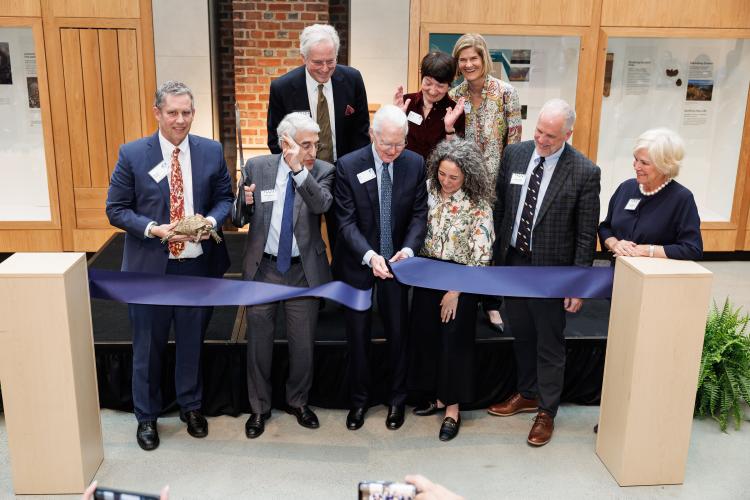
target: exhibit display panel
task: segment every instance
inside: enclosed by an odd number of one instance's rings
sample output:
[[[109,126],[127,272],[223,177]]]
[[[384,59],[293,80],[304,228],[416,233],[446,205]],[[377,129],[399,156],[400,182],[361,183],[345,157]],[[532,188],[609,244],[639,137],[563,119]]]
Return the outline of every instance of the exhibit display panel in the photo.
[[[523,36],[483,35],[487,43],[493,64],[491,75],[510,83],[518,92],[523,122],[522,140],[533,139],[533,125],[541,107],[548,99],[561,98],[574,105],[576,101],[576,88],[578,77],[579,56],[581,43],[579,36]],[[455,43],[462,34],[433,33],[429,35],[429,50],[439,50],[451,54]]]
[[[27,221],[52,222],[53,218],[49,191],[42,112],[42,104],[33,29],[29,27],[0,27],[0,123],[0,222]]]
[[[601,217],[605,218],[608,200],[621,182],[634,176],[632,148],[637,137],[648,128],[667,127],[678,132],[685,139],[686,148],[684,161],[677,180],[694,193],[702,222],[729,222],[732,218],[733,204],[741,149],[750,74],[750,40],[727,38],[718,39],[610,37],[607,45],[596,163],[602,168]]]

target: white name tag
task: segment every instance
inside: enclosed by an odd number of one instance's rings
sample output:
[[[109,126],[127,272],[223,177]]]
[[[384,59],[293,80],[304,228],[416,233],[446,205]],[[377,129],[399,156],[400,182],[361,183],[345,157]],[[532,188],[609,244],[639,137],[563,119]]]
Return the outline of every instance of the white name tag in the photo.
[[[525,174],[521,173],[513,173],[512,176],[510,183],[512,185],[523,185],[525,180]]]
[[[169,169],[164,160],[154,167],[149,171],[149,175],[153,178],[156,183],[159,183],[169,173]]]
[[[465,102],[464,105],[464,112],[465,114],[469,114],[471,112],[471,108],[472,106],[470,102]]]
[[[642,199],[635,199],[635,198],[629,200],[625,207],[625,210],[629,210],[630,211],[635,210],[641,200]]]
[[[423,117],[417,113],[413,111],[410,111],[407,117],[408,121],[409,121],[416,124],[417,125],[421,125],[422,121],[423,121]]]
[[[277,200],[278,199],[278,195],[275,189],[270,189],[268,190],[262,190],[261,193],[261,203],[272,202]]]
[[[367,170],[359,173],[357,175],[358,181],[359,179],[360,184],[363,184],[377,177],[375,171],[371,168]]]

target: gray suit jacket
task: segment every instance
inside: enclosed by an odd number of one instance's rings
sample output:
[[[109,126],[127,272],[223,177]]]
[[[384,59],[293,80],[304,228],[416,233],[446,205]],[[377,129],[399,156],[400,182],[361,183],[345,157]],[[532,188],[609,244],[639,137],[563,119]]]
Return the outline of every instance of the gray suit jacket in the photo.
[[[600,169],[596,165],[567,143],[556,166],[538,213],[532,232],[532,264],[543,266],[590,266],[593,261],[599,215]],[[497,197],[493,213],[496,236],[494,259],[498,265],[504,265],[512,237],[512,231],[518,208],[522,186],[510,183],[513,173],[525,173],[535,148],[534,141],[530,140],[506,146],[498,174],[496,189]]]
[[[294,234],[299,248],[302,265],[308,285],[312,287],[331,281],[331,274],[326,252],[326,247],[320,232],[320,216],[329,209],[333,200],[332,193],[335,171],[334,165],[317,159],[304,184],[296,188],[294,208]],[[249,159],[243,169],[247,185],[255,184],[255,209],[251,218],[245,251],[243,277],[247,280],[253,280],[255,276],[262,258],[270,226],[273,206],[273,202],[262,203],[260,193],[264,190],[274,189],[281,154],[273,154]]]

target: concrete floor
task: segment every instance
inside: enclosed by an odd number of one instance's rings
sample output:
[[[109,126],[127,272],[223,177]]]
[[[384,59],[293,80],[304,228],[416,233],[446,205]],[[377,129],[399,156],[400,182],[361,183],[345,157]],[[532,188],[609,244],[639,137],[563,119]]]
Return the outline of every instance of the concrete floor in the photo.
[[[159,420],[162,445],[153,453],[142,452],[135,442],[135,420],[131,414],[102,410],[105,459],[95,477],[100,484],[135,491],[158,492],[165,483],[171,486],[172,498],[242,498],[265,499],[299,498],[354,499],[359,480],[402,480],[406,473],[420,473],[471,499],[750,499],[750,476],[746,462],[750,448],[750,422],[739,431],[720,432],[716,423],[710,420],[694,420],[684,485],[620,488],[594,453],[595,437],[591,430],[598,418],[599,408],[565,405],[558,414],[554,439],[546,446],[535,450],[525,443],[532,416],[527,414],[504,418],[492,417],[481,411],[464,412],[460,435],[451,443],[442,443],[436,438],[440,422],[439,416],[418,418],[409,414],[401,430],[393,432],[384,427],[385,408],[372,408],[364,427],[354,433],[344,428],[345,410],[317,410],[322,427],[314,431],[301,428],[291,416],[275,411],[261,439],[247,440],[244,435],[245,416],[211,418],[209,436],[201,441],[190,437],[176,415]],[[703,262],[715,275],[713,298],[721,305],[726,296],[750,313],[750,262]],[[0,498],[13,498],[5,421],[0,414]],[[78,498],[74,496],[41,496],[32,498]]]

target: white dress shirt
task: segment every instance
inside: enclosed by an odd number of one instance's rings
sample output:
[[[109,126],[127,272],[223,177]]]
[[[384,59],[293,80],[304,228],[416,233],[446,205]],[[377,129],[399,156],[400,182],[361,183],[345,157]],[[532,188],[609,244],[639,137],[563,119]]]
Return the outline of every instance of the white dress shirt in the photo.
[[[533,218],[532,227],[532,239],[529,243],[529,249],[532,250],[533,238],[533,228],[536,222],[538,214],[543,202],[544,197],[559,159],[565,148],[565,142],[563,146],[550,156],[545,157],[544,170]],[[535,148],[526,170],[524,182],[521,190],[519,203],[511,237],[511,245],[515,248],[517,235],[530,178],[541,157],[537,152]]]
[[[334,100],[331,80],[329,79],[323,86],[323,93],[327,101],[332,138],[333,154],[334,162],[337,158],[336,147],[336,129],[334,109]],[[317,122],[318,90],[318,86],[320,83],[313,78],[305,68],[305,76],[311,116],[313,120]]]
[[[271,219],[264,252],[278,257],[278,251],[280,232],[283,217],[283,213],[287,187],[288,175],[292,171],[283,159],[283,155],[280,155],[275,184],[276,200],[272,202],[273,204]],[[297,186],[301,186],[309,174],[306,168],[303,166],[301,171],[293,175],[294,182]],[[300,255],[299,248],[297,244],[296,238],[293,234],[291,257],[296,257]]]

